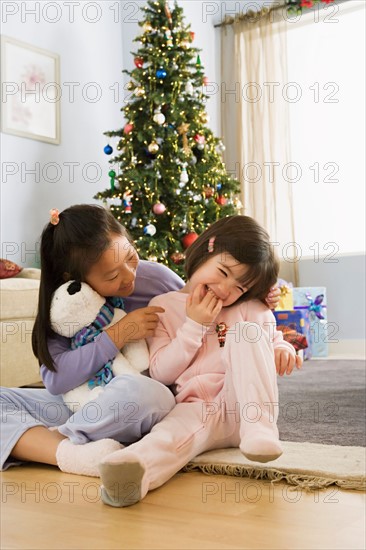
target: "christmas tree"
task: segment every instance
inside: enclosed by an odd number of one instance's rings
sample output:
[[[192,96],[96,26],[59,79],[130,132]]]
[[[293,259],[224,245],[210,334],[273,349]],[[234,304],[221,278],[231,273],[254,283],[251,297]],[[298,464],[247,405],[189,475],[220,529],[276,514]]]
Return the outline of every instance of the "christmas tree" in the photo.
[[[176,3],[172,4],[162,0],[150,0],[144,8],[146,18],[138,24],[142,27],[142,33],[134,40],[140,44],[138,50],[133,52],[135,68],[131,71],[123,71],[131,77],[128,87],[131,93],[127,104],[121,109],[127,122],[120,130],[104,132],[106,136],[117,138],[116,148],[118,152],[110,161],[113,166],[109,173],[110,181],[109,188],[93,197],[107,202],[114,215],[129,231],[134,239],[141,258],[158,261],[165,264],[183,276],[184,250],[212,223],[223,216],[237,214],[242,206],[237,196],[239,185],[226,171],[222,158],[224,147],[221,139],[215,137],[207,125],[209,121],[205,106],[208,96],[204,93],[208,80],[204,72],[199,50],[193,46],[194,34],[184,22],[183,10]],[[113,147],[108,143],[103,151],[108,155],[112,155]]]

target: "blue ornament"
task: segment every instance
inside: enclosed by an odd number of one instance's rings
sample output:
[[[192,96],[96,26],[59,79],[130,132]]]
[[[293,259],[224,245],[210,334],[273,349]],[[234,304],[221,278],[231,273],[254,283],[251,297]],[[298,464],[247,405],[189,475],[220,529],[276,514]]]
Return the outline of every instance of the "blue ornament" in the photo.
[[[111,155],[113,153],[113,149],[109,144],[104,147],[104,153],[107,155]]]
[[[165,79],[167,75],[167,71],[165,69],[161,68],[157,70],[156,73],[157,78],[161,79]]]
[[[222,188],[222,184],[220,183],[218,184],[217,185],[217,189],[219,192]]]

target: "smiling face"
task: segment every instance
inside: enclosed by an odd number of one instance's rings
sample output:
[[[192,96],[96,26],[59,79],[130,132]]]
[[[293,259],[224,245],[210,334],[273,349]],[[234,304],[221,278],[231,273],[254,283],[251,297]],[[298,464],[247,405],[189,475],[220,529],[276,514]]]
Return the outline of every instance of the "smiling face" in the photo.
[[[229,254],[217,255],[210,258],[195,271],[186,286],[184,287],[183,292],[191,294],[199,284],[203,284],[206,292],[210,290],[223,302],[223,307],[227,307],[235,303],[249,289],[239,282],[248,271],[248,266],[239,263],[236,259]]]
[[[126,237],[119,235],[112,234],[111,237],[110,247],[103,253],[97,262],[93,264],[84,280],[98,293],[104,297],[112,296],[127,297],[134,291],[136,272],[139,259],[136,251]]]

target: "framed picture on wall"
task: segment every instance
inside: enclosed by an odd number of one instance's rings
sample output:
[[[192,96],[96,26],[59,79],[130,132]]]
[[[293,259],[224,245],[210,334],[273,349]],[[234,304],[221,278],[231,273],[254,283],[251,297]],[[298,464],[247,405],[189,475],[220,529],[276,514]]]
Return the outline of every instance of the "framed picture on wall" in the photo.
[[[1,104],[1,128],[2,132],[55,144],[60,144],[60,110],[61,92],[59,72],[60,68],[60,62],[59,55],[36,47],[9,37],[1,36],[1,87],[2,91]]]

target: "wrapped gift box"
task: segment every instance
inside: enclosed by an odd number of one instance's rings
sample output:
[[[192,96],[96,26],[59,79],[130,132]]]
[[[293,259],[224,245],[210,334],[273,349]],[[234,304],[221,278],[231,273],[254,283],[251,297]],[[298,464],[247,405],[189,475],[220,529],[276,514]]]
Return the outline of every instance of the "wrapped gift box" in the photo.
[[[292,283],[289,283],[282,279],[279,279],[277,282],[281,292],[279,303],[275,311],[293,310],[293,287]]]
[[[276,320],[277,329],[283,332],[284,339],[293,345],[297,351],[303,350],[303,359],[311,359],[310,337],[311,339],[310,329],[309,312],[305,310],[303,311],[297,310],[290,310],[288,311],[274,311],[274,313]]]
[[[311,353],[313,357],[328,357],[327,312],[326,287],[295,287],[293,290],[294,310],[301,311],[307,311],[309,315],[310,325],[310,343]]]

